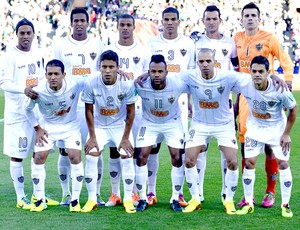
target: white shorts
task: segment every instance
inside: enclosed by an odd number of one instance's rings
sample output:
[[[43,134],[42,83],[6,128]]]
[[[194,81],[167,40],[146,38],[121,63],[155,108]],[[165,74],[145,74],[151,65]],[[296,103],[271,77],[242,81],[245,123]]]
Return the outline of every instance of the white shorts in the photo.
[[[245,151],[245,158],[250,158],[258,156],[260,154],[265,152],[265,143],[263,143],[245,136],[245,147],[244,145]],[[283,152],[281,147],[278,143],[278,145],[270,145],[276,158],[280,160],[289,161],[290,151]]]
[[[180,95],[180,96],[178,100],[179,106],[181,110],[181,118],[182,124],[184,131],[184,132],[187,136],[188,130],[188,98],[187,94],[184,94]]]
[[[238,148],[236,139],[234,123],[230,122],[226,124],[217,126],[207,125],[197,122],[193,121],[190,128],[189,132],[186,138],[186,144],[185,148],[189,148],[203,145],[207,145],[209,142],[213,137],[217,139],[218,145],[219,146],[224,146],[236,149]]]
[[[18,158],[23,159],[28,157],[31,152],[33,152],[33,146],[35,139],[35,131],[30,122],[26,121],[23,122],[22,122],[11,124],[4,124],[4,131],[3,152],[4,154],[10,157]]]
[[[144,119],[142,119],[138,134],[136,141],[136,147],[145,147],[153,145],[157,143],[158,139],[160,139],[162,135],[163,136],[165,140],[167,145],[173,148],[183,149],[184,147],[184,133],[181,121],[178,117],[178,119],[172,119],[168,121],[163,124],[159,124],[148,121]]]
[[[97,141],[100,151],[103,151],[106,145],[109,147],[118,147],[122,139],[122,138],[124,131],[124,127],[119,127],[115,128],[107,128],[103,129],[99,128],[95,128],[95,132]],[[130,132],[129,139],[130,143],[134,146],[134,142],[132,132]],[[92,152],[97,152],[96,147],[89,151]],[[88,138],[89,140],[89,136],[88,134]],[[123,155],[125,154],[120,153]]]
[[[64,125],[60,124],[55,125],[47,123],[48,124],[42,124],[41,122],[40,126],[47,130],[48,134],[48,138],[46,138],[48,142],[49,143],[44,143],[44,146],[35,145],[34,148],[35,152],[47,151],[48,150],[55,151],[55,143],[57,147],[63,147],[63,148],[81,150],[82,146],[81,139],[81,135],[79,126],[75,124],[71,125],[71,124]]]
[[[142,115],[141,111],[137,112],[136,111],[132,127],[132,131],[134,140],[135,142],[139,129],[139,128],[142,123],[141,124],[142,120]]]

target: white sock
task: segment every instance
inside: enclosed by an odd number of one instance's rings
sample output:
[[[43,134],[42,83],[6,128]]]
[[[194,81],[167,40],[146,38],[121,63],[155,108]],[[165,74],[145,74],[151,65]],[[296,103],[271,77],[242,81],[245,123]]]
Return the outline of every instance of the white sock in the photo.
[[[71,165],[70,161],[69,156],[64,156],[60,154],[59,153],[58,162],[58,171],[61,185],[62,191],[62,196],[64,196],[70,194],[70,187],[69,183],[70,179]]]
[[[226,201],[233,201],[233,198],[237,188],[238,182],[238,169],[234,170],[231,170],[227,168],[227,172],[225,177],[226,191]]]
[[[81,162],[77,164],[71,164],[71,168],[72,186],[72,201],[74,200],[78,200],[79,203],[79,198],[81,191],[82,187],[82,183],[84,176],[84,172],[83,163]]]
[[[121,169],[121,165],[120,158],[115,159],[109,158],[109,163],[108,167],[109,171],[110,179],[112,190],[112,194],[116,195],[120,197],[120,183]]]
[[[103,178],[104,163],[102,154],[100,154],[99,158],[98,156],[98,161],[97,165],[98,169],[97,186],[97,188],[96,186],[97,190],[96,194],[98,195],[102,194],[100,193],[101,187],[101,186]]]
[[[242,178],[243,182],[244,194],[246,202],[248,202],[249,205],[253,205],[253,194],[254,190],[255,176],[255,169],[248,169],[244,168],[243,176]]]
[[[88,190],[88,200],[92,200],[95,202],[97,202],[96,194],[97,178],[97,165],[98,157],[96,156],[86,155],[85,177],[87,192]]]
[[[226,194],[225,177],[226,177],[227,167],[227,162],[224,154],[220,149],[221,157],[221,166],[222,182],[222,186],[221,197],[224,194]]]
[[[290,199],[291,195],[292,185],[292,176],[291,171],[289,166],[288,168],[283,170],[279,170],[280,176],[280,184],[282,200],[281,206],[283,206],[285,204],[289,204]]]
[[[137,193],[137,189],[138,191],[136,184],[136,177],[135,179],[132,192],[135,193]],[[137,160],[134,158],[133,159],[135,174],[136,176],[137,167],[138,167],[136,163]]]
[[[192,199],[195,199],[200,203],[199,191],[197,183],[197,169],[195,165],[194,167],[190,168],[185,168],[185,172],[187,184],[190,192],[192,196]]]
[[[148,161],[147,160],[148,174],[148,193],[152,192],[155,196],[156,194],[156,185],[157,175],[159,164],[159,158],[158,153],[156,154],[149,154]]]
[[[124,190],[124,201],[133,199],[132,198],[132,191],[134,182],[135,174],[133,162],[133,159],[131,158],[127,158],[125,159],[121,159],[122,171],[122,175]]]
[[[202,198],[204,194],[203,192],[204,180],[204,179],[206,167],[206,156],[207,152],[206,151],[204,152],[199,153],[197,160],[196,167],[197,165],[198,178],[199,190],[199,194]]]
[[[140,199],[143,200],[147,200],[146,188],[147,176],[148,168],[147,170],[147,165],[143,166],[140,166],[142,167],[136,166],[136,177],[135,175],[136,181],[136,186],[138,190],[140,195]]]
[[[171,204],[173,200],[178,200],[178,197],[180,193],[182,186],[183,188],[182,182],[184,178],[184,167],[183,164],[180,168],[172,166],[171,176],[172,184],[172,196],[170,202]]]
[[[10,171],[11,177],[13,181],[14,188],[17,196],[17,201],[20,201],[24,196],[25,198],[24,185],[24,179],[23,170],[23,166],[22,162],[18,162],[10,161]]]
[[[33,187],[35,192],[34,194],[38,201],[42,199],[45,203],[45,164],[42,164],[38,165],[33,162],[32,163],[32,171],[31,175],[33,184]]]

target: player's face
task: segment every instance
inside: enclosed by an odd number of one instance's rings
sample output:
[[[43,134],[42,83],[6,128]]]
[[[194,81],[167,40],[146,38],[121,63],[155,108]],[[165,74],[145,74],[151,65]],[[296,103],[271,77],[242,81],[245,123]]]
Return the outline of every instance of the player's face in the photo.
[[[73,29],[73,35],[75,36],[79,36],[86,35],[87,33],[87,29],[89,25],[88,21],[87,23],[86,15],[82,13],[77,13],[79,14],[74,14],[73,17],[71,24],[71,26]]]
[[[151,79],[151,83],[153,87],[153,88],[158,89],[162,89],[165,87],[166,83],[166,77],[168,72],[167,72],[165,64],[163,62],[157,63],[152,62],[149,67],[149,72],[148,70]]]
[[[29,51],[31,48],[31,46],[34,36],[33,30],[31,26],[27,25],[24,25],[19,27],[17,35],[18,39],[18,44],[17,46],[20,50],[25,51]]]
[[[260,18],[259,18],[257,9],[245,9],[242,16],[241,22],[245,30],[254,30],[258,28],[260,22]]]
[[[119,37],[123,39],[127,39],[132,38],[133,40],[133,32],[135,28],[133,21],[131,18],[121,18],[123,19],[119,19],[117,27],[119,32]]]
[[[117,72],[118,68],[116,62],[115,62],[111,60],[102,60],[100,64],[100,71],[102,75],[102,79],[105,85],[111,85],[115,83],[117,78]]]
[[[268,74],[269,76],[269,71],[267,71],[265,65],[261,64],[254,63],[251,68],[250,71],[250,75],[251,73],[253,83],[256,89],[261,90],[265,90],[267,87],[268,82],[267,79]]]
[[[177,14],[175,13],[165,13],[161,22],[163,27],[163,31],[169,34],[176,34],[178,33],[178,29],[180,22],[181,21],[177,18]]]
[[[197,64],[200,69],[201,73],[203,78],[208,79],[212,78],[214,74],[214,64],[215,62],[213,53],[208,51],[209,52],[201,52],[201,50],[198,54],[198,59]]]
[[[49,84],[49,86],[51,89],[56,91],[62,88],[62,83],[65,76],[65,73],[62,73],[61,68],[57,66],[48,66],[46,69],[46,78]]]
[[[221,19],[220,19],[217,11],[213,11],[211,12],[207,11],[204,16],[203,20],[202,20],[205,27],[207,33],[214,33],[219,31],[219,26],[221,22]]]

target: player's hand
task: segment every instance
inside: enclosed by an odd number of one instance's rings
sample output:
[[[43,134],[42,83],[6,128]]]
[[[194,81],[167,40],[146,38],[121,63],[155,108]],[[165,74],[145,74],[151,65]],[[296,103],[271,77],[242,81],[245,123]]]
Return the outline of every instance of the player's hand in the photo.
[[[144,73],[138,77],[134,82],[135,87],[138,87],[139,86],[143,88],[143,82],[146,81],[149,76],[149,75],[148,73]]]
[[[97,152],[100,152],[98,144],[96,138],[89,138],[84,147],[84,150],[86,154],[90,152],[90,150],[93,150],[91,149],[96,148]]]
[[[280,139],[280,146],[282,147],[282,151],[285,156],[290,150],[291,140],[289,135],[287,135],[283,134]]]
[[[276,75],[272,75],[274,74],[270,75],[271,78],[273,82],[274,87],[275,86],[277,85],[277,92],[281,87],[281,92],[283,92],[285,90],[289,90],[288,86],[284,80]]]
[[[121,156],[125,156],[125,157],[129,158],[133,157],[134,151],[134,149],[129,140],[125,138],[122,138],[121,142],[118,148],[119,149],[117,149]]]
[[[46,130],[39,127],[36,130],[36,139],[35,144],[38,146],[43,147],[44,145],[44,143],[48,143],[47,139],[45,138],[48,138],[48,132]]]
[[[33,87],[31,86],[29,86],[25,88],[24,93],[28,98],[29,96],[29,98],[34,100],[38,98],[38,93],[32,89]]]
[[[120,76],[121,78],[121,80],[127,81],[125,80],[130,80],[131,78],[127,73],[122,70],[118,69],[117,72]]]

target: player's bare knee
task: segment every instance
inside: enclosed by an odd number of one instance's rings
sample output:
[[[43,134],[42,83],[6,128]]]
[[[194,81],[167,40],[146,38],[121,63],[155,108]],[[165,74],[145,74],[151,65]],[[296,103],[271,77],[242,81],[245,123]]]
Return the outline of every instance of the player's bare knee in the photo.
[[[44,164],[46,160],[44,156],[39,154],[35,154],[34,161],[35,164]]]
[[[172,157],[172,166],[177,167],[178,167],[178,168],[182,166],[183,162],[182,161],[182,157],[180,155],[176,156],[178,155]]]
[[[252,161],[246,158],[245,161],[245,168],[248,169],[254,169],[255,167],[255,162]]]
[[[289,167],[289,163],[286,161],[279,161],[278,164],[278,168],[281,170],[287,169]]]
[[[191,168],[195,166],[196,164],[196,159],[192,159],[188,157],[185,157],[185,164],[186,168]]]

